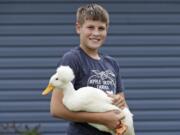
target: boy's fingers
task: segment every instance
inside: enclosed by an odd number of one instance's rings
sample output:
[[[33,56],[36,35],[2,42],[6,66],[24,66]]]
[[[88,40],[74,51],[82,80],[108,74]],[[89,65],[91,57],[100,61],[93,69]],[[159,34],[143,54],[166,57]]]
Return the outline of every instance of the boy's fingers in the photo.
[[[126,105],[126,103],[123,95],[119,94],[114,95],[114,94],[107,92],[106,93],[107,95],[112,98],[112,103],[115,105],[120,108],[124,108]]]
[[[118,95],[115,95],[113,99],[114,103],[117,104],[124,101],[123,95],[122,97],[119,93]]]
[[[117,97],[113,98],[113,104],[117,106],[118,107],[123,109],[126,105],[126,103],[124,97],[121,95],[117,95],[115,96]]]

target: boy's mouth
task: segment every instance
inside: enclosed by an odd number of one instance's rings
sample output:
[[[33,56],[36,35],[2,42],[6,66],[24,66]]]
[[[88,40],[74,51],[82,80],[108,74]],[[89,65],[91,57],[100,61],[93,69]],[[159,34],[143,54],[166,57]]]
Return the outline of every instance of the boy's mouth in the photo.
[[[99,42],[101,40],[97,38],[90,38],[91,41],[95,42]]]

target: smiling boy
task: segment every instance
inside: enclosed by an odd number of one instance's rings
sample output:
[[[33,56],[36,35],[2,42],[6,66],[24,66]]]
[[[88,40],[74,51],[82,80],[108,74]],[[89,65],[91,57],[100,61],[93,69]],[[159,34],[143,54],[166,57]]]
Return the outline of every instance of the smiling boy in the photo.
[[[116,60],[110,56],[106,56],[100,53],[99,49],[103,44],[107,36],[108,29],[109,25],[109,15],[107,11],[101,6],[97,4],[89,4],[79,8],[77,11],[76,31],[79,36],[80,40],[80,45],[70,50],[69,52],[65,53],[60,64],[61,65],[69,65],[73,70],[75,74],[75,78],[73,82],[75,89],[79,89],[80,87],[89,86],[100,88],[104,91],[108,93],[113,93],[112,98],[113,96],[113,103],[118,107],[122,108],[126,105],[123,92],[122,91],[122,85],[120,75],[119,66]],[[51,114],[55,117],[62,118],[70,121],[69,128],[68,126],[67,133],[69,135],[111,135],[108,133],[102,132],[91,126],[86,123],[97,123],[105,125],[111,129],[115,129],[120,122],[123,116],[119,117],[120,115],[112,111],[101,113],[77,112],[72,112],[67,109],[62,103],[63,93],[57,90],[54,90],[52,95],[51,102]]]

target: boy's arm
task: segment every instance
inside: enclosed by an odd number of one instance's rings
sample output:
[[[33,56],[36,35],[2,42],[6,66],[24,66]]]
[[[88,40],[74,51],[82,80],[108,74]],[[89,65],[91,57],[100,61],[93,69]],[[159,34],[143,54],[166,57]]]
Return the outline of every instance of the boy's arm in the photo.
[[[115,129],[120,120],[124,117],[120,115],[115,111],[111,111],[102,113],[98,113],[80,112],[74,112],[70,111],[66,108],[62,102],[63,94],[62,92],[58,90],[54,90],[52,94],[51,101],[50,109],[52,117],[53,116],[59,118],[61,118],[72,121],[79,122],[96,123],[105,125],[110,128],[113,129]]]

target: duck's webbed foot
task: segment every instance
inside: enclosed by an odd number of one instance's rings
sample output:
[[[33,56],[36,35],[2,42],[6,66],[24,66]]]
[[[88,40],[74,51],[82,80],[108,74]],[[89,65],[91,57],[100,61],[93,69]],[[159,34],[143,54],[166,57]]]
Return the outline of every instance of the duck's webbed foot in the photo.
[[[121,123],[117,126],[116,131],[116,135],[122,135],[126,132],[128,127],[124,124],[122,123]]]

